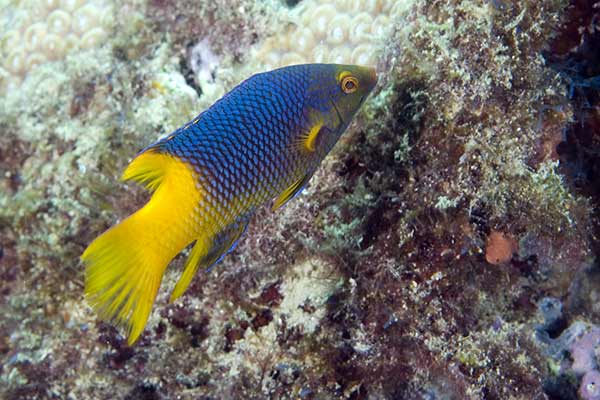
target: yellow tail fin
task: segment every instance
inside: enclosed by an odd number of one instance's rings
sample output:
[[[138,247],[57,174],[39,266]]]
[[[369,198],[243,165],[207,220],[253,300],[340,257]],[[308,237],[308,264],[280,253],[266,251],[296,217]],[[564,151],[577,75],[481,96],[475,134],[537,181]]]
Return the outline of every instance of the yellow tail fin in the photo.
[[[139,155],[124,172],[123,180],[132,179],[146,184],[154,193],[146,205],[123,221],[105,232],[91,243],[81,257],[86,267],[85,293],[89,301],[103,319],[109,320],[126,330],[129,344],[134,343],[142,332],[148,318],[165,270],[169,262],[190,243],[200,236],[200,227],[194,217],[202,195],[196,185],[197,180],[192,170],[187,164],[172,156],[150,150]]]

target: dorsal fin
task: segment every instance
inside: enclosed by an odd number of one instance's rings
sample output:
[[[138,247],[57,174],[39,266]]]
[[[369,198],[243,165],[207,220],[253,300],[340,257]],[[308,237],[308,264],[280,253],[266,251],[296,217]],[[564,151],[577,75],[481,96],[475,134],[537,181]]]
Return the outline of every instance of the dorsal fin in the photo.
[[[131,162],[125,170],[121,178],[123,181],[128,180],[132,180],[143,184],[152,192],[156,190],[162,181],[171,164],[173,163],[173,157],[165,153],[161,153],[151,148],[137,155]]]

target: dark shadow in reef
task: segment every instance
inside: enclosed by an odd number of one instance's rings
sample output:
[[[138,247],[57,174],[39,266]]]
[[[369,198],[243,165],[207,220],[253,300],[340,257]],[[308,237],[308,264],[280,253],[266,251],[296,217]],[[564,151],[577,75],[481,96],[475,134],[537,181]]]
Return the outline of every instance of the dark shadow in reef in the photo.
[[[595,0],[572,0],[566,11],[563,25],[544,55],[546,62],[559,73],[568,85],[566,100],[573,108],[573,120],[564,130],[563,139],[556,148],[560,161],[560,168],[573,192],[589,197],[593,207],[591,226],[591,241],[592,251],[596,259],[593,267],[580,272],[571,285],[569,297],[565,307],[572,313],[584,313],[592,308],[590,303],[586,304],[592,286],[598,285],[600,268],[600,8],[594,6]],[[554,377],[548,377],[543,385],[545,394],[551,399],[577,399],[576,389],[579,384],[574,374],[561,374]]]
[[[572,0],[566,11],[566,17],[560,31],[544,54],[547,63],[561,75],[568,85],[567,101],[573,106],[573,121],[565,129],[562,143],[558,143],[557,150],[561,164],[561,171],[574,192],[587,196],[591,199],[594,207],[592,227],[592,246],[598,268],[600,257],[600,8],[594,6],[595,0]]]

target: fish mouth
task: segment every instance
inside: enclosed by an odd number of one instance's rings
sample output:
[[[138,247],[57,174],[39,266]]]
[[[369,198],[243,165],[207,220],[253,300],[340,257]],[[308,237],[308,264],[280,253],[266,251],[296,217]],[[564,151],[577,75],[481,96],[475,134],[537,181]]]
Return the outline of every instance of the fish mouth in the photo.
[[[377,73],[376,68],[372,67],[368,69],[368,75],[373,86],[377,83],[378,78],[377,77]]]
[[[375,67],[371,66],[358,66],[358,72],[362,81],[367,89],[366,92],[369,93],[373,90],[376,85],[378,80],[377,71]]]
[[[377,83],[378,78],[377,77],[377,72],[375,68],[373,67],[368,67],[367,69],[367,73],[366,73],[370,91],[374,88]]]

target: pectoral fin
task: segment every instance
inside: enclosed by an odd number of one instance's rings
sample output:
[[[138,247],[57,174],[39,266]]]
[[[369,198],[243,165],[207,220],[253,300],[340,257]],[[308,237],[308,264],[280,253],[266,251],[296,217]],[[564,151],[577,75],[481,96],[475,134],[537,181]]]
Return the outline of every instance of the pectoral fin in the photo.
[[[292,142],[293,147],[305,153],[311,153],[315,151],[318,147],[322,137],[323,131],[325,129],[324,124],[322,118],[313,118],[314,122],[310,124],[310,129],[305,130],[301,131],[297,134]]]
[[[272,206],[272,210],[275,211],[281,207],[291,199],[301,192],[308,182],[312,176],[313,172],[311,172],[305,175],[294,182],[288,188],[283,191],[280,195],[274,202]]]
[[[310,152],[314,152],[317,146],[318,140],[323,127],[323,123],[324,122],[320,121],[314,125],[308,132],[301,136],[301,144],[303,149]]]

